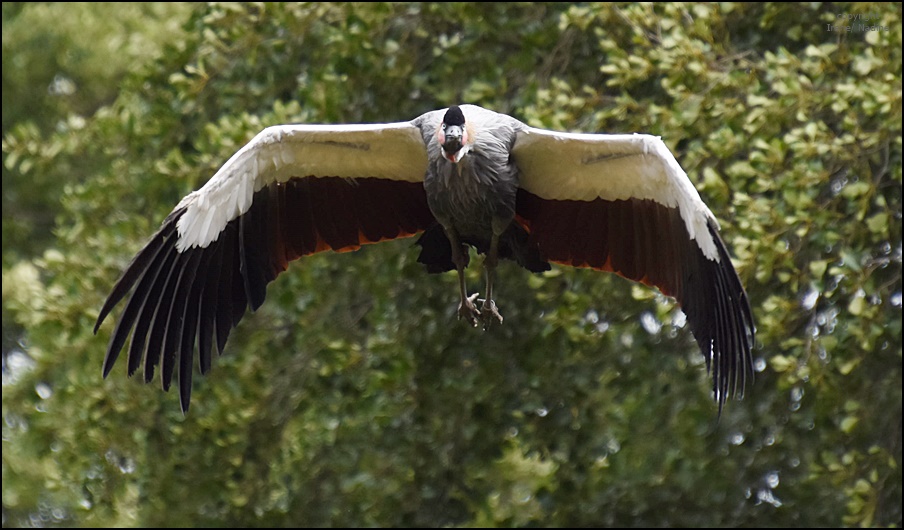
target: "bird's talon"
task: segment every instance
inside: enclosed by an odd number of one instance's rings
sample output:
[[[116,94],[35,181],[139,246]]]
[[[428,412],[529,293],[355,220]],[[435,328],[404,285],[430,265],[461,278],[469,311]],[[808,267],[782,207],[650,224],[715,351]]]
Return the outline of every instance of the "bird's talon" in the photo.
[[[494,321],[498,321],[501,325],[503,318],[493,300],[483,300],[483,301],[480,313],[484,326],[483,326],[486,331]]]
[[[463,317],[474,327],[478,327],[478,318],[482,315],[474,304],[474,299],[475,301],[480,294],[476,293],[462,300],[458,308],[458,317],[460,321]]]

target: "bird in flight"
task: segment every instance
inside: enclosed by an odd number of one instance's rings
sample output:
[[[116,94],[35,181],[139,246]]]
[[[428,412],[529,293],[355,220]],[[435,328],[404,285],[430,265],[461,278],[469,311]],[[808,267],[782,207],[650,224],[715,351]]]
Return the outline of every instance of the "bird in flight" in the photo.
[[[114,307],[132,292],[114,329],[104,360],[103,374],[106,378],[128,339],[128,373],[131,377],[144,363],[144,380],[149,382],[159,364],[163,389],[167,390],[177,372],[182,411],[188,411],[195,350],[202,375],[210,369],[212,348],[222,353],[229,334],[250,306],[253,312],[263,303],[268,285],[296,258],[323,251],[353,251],[367,244],[418,235],[419,260],[430,274],[456,270],[459,282],[458,317],[473,326],[503,323],[503,316],[492,295],[498,261],[506,258],[535,273],[550,269],[550,263],[608,271],[654,287],[678,301],[713,375],[713,391],[720,410],[728,396],[742,395],[753,374],[751,349],[755,330],[749,301],[718,232],[718,222],[661,138],[643,134],[577,134],[533,128],[512,117],[473,105],[461,105],[426,113],[407,123],[333,125],[282,125],[267,127],[233,155],[204,186],[183,198],[121,275],[99,313],[95,333]],[[483,296],[468,293],[464,272],[469,263],[468,245],[485,255],[486,284]]]

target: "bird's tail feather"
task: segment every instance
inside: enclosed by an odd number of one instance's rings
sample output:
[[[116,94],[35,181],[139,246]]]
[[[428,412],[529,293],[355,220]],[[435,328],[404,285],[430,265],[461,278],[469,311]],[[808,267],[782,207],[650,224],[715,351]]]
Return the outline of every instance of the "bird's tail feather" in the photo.
[[[499,257],[503,259],[508,259],[533,272],[540,272],[551,269],[549,262],[542,258],[538,245],[529,241],[529,235],[524,228],[514,222],[500,238]],[[425,265],[428,273],[440,273],[456,269],[452,259],[451,244],[441,225],[435,224],[426,230],[418,239],[415,244],[421,246],[421,251],[417,261]],[[470,238],[464,237],[463,243],[473,246],[481,253],[485,254],[489,248],[489,241],[479,238]]]

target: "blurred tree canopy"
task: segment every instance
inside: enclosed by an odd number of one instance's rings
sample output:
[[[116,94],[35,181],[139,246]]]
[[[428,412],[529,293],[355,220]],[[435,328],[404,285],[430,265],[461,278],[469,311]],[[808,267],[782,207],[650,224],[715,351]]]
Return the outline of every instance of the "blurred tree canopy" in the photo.
[[[900,526],[902,522],[902,20],[900,3],[633,4],[455,3],[107,5],[3,3],[3,526]],[[175,395],[127,379],[122,365],[102,381],[101,364],[112,325],[91,334],[99,308],[119,273],[182,196],[203,184],[230,155],[266,125],[291,122],[327,123],[399,121],[461,101],[480,104],[541,127],[588,132],[647,132],[663,136],[716,215],[752,301],[757,322],[757,382],[744,401],[732,401],[718,421],[703,360],[673,300],[612,275],[561,268],[536,276],[507,263],[500,268],[498,298],[507,322],[487,332],[468,329],[454,318],[456,276],[427,276],[408,240],[302,259],[271,285],[266,305],[241,323],[209,377],[195,378],[192,411],[183,418]]]

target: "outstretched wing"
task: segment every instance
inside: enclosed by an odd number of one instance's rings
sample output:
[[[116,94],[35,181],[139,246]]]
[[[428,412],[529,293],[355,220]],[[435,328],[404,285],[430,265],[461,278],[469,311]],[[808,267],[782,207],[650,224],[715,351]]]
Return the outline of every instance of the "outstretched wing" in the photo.
[[[414,235],[433,224],[422,183],[428,160],[420,130],[409,122],[377,125],[288,125],[268,127],[230,158],[206,185],[184,198],[123,272],[101,310],[95,328],[95,333],[110,311],[134,288],[114,331],[105,357],[103,373],[106,378],[131,333],[127,367],[130,376],[144,363],[144,381],[151,381],[156,366],[160,364],[163,389],[168,389],[178,365],[181,409],[189,409],[193,356],[197,345],[201,373],[209,371],[213,342],[221,353],[231,329],[237,325],[249,305],[254,311],[264,302],[266,286],[296,258],[325,250],[351,251],[362,245]]]
[[[511,153],[522,174],[516,213],[547,260],[569,265],[608,271],[658,288],[679,301],[714,378],[714,393],[721,409],[727,396],[742,394],[753,373],[751,348],[755,331],[749,301],[718,232],[718,223],[670,151],[657,136],[637,135],[571,134],[528,128],[520,132]]]

